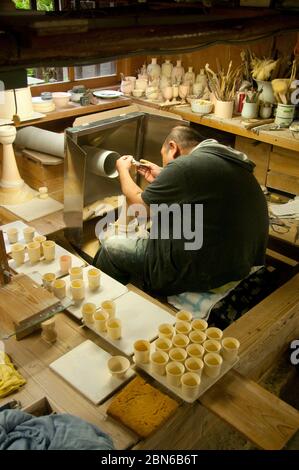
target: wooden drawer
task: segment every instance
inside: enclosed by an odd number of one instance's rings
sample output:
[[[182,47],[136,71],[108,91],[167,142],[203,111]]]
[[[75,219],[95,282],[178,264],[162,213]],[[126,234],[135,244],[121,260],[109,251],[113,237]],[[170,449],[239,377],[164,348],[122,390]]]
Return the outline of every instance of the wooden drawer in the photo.
[[[241,136],[236,136],[235,143],[235,149],[245,153],[248,157],[248,158],[254,162],[256,166],[254,170],[254,174],[260,184],[266,186],[266,182],[268,169],[269,159],[271,148],[270,144],[259,142],[253,139],[249,139]]]
[[[275,189],[296,195],[299,195],[299,178],[285,174],[275,172],[270,170],[268,173],[267,178],[267,187]]]
[[[270,154],[269,169],[274,172],[283,174],[284,175],[288,175],[299,179],[299,152],[297,152],[273,146],[273,148]]]

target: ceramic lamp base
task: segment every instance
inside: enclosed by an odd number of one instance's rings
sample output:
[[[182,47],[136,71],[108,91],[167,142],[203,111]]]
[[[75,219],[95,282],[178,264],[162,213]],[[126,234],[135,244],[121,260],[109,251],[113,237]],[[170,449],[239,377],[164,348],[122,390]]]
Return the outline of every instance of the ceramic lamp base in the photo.
[[[0,186],[0,205],[15,205],[29,201],[34,197],[35,193],[25,182],[22,186],[19,186],[15,188],[5,188]]]

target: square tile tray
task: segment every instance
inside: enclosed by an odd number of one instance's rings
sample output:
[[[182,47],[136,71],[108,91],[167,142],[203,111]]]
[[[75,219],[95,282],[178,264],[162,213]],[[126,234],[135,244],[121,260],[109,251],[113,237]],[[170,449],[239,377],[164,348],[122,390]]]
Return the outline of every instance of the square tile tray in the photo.
[[[128,356],[132,355],[134,351],[133,346],[134,342],[139,339],[144,339],[151,341],[158,336],[158,328],[161,323],[175,323],[175,316],[170,314],[164,309],[147,300],[135,293],[131,292],[127,292],[119,297],[115,300],[116,306],[116,317],[121,320],[122,330],[122,337],[118,340],[113,340],[108,337],[107,333],[103,332],[98,332],[92,324],[86,325],[97,334]]]
[[[107,362],[112,356],[91,341],[87,340],[49,365],[49,367],[78,391],[96,405],[103,401],[123,384],[136,374],[130,367],[123,378],[113,377],[110,373],[107,366]]]
[[[4,231],[3,232],[5,245],[6,251],[7,254],[11,253],[11,245],[8,240],[7,231],[12,228],[18,228],[20,237],[19,235],[18,243],[26,244],[26,243],[23,237],[23,233],[22,232],[24,228],[28,227],[30,226],[21,221],[16,221],[0,226],[0,230]],[[35,235],[40,235],[36,230]]]
[[[83,278],[85,282],[85,291],[86,295],[84,300],[79,303],[71,303],[73,304],[66,309],[78,319],[82,319],[81,308],[82,308],[82,304],[88,302],[95,303],[99,308],[103,300],[114,300],[128,291],[127,287],[117,281],[103,272],[101,272],[100,288],[96,291],[89,291],[87,274],[88,270],[92,268],[92,266],[88,266],[83,269]],[[71,300],[70,276],[69,275],[64,278],[66,282],[67,296]]]

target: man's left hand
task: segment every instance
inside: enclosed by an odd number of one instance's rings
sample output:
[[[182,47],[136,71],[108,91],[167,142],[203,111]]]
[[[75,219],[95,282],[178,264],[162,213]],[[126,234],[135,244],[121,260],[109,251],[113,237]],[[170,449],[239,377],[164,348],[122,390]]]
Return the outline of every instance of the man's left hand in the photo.
[[[116,168],[118,171],[119,172],[124,170],[128,170],[130,169],[132,164],[133,156],[129,155],[124,155],[117,160],[116,164]]]

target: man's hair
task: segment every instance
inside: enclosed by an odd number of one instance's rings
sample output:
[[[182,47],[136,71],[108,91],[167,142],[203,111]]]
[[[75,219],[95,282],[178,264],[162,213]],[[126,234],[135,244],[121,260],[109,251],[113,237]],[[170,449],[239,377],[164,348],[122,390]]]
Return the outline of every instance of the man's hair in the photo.
[[[175,141],[182,149],[190,148],[195,146],[205,139],[194,129],[191,127],[182,125],[174,127],[168,135],[165,140],[164,145],[168,145],[171,140]]]

